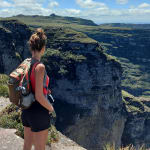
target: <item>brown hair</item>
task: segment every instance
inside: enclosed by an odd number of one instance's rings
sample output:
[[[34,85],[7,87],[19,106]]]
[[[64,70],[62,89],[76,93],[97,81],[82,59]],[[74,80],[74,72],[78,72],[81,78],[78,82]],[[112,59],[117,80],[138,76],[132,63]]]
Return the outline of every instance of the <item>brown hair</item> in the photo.
[[[29,40],[29,43],[31,51],[39,51],[40,52],[42,48],[46,45],[47,38],[42,28],[38,28],[35,32],[35,33],[32,34]]]

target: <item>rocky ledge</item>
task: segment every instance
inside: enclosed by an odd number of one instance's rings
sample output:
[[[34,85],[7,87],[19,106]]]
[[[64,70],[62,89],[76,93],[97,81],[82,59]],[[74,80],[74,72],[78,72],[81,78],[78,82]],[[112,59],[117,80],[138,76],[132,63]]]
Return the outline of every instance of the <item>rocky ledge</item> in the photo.
[[[20,150],[23,145],[23,139],[15,134],[16,130],[17,129],[8,129],[0,128],[0,146],[1,144],[0,150]],[[51,144],[51,146],[46,146],[46,150],[87,150],[83,148],[77,144],[73,141],[68,138],[59,132],[58,133],[59,137],[59,141]],[[10,104],[10,103],[8,98],[0,97],[0,111]]]

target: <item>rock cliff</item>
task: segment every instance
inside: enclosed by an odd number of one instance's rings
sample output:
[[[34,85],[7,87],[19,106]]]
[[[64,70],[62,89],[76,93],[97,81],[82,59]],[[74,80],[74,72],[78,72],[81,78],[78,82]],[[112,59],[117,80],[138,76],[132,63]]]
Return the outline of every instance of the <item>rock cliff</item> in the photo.
[[[10,20],[12,21],[3,20],[5,21],[0,21],[0,54],[1,52],[0,59],[0,73],[5,73],[7,74],[15,68],[22,60],[28,56],[29,56],[29,52],[27,42],[31,33],[27,26],[24,24],[20,23],[15,20]]]
[[[122,70],[120,64],[113,59],[106,56],[103,52],[100,46],[96,41],[88,39],[85,35],[77,33],[72,31],[73,34],[70,35],[69,31],[65,29],[57,29],[57,33],[54,29],[49,29],[49,31],[53,37],[51,37],[51,43],[56,43],[48,45],[49,49],[44,57],[43,61],[49,65],[51,69],[47,69],[52,78],[55,80],[52,86],[52,90],[55,96],[56,101],[55,106],[58,117],[56,123],[56,127],[66,135],[84,147],[90,150],[103,149],[103,146],[107,143],[115,143],[116,148],[121,145],[121,138],[124,127],[124,124],[126,120],[123,114],[123,105],[121,91],[121,78]],[[50,65],[52,60],[58,62],[57,66],[61,66],[63,64],[66,72],[60,74],[56,66]],[[50,51],[55,51],[51,49],[58,49],[57,53],[53,54],[54,55],[50,54]],[[66,56],[66,51],[70,51],[70,54]],[[80,56],[81,59],[75,59]],[[74,59],[70,55],[75,57]],[[58,59],[58,55],[60,56]]]
[[[150,104],[148,99],[140,99],[135,97],[124,91],[123,92],[123,100],[125,104],[127,119],[122,137],[122,142],[124,146],[128,145],[132,143],[138,150],[140,146],[141,148],[141,145],[145,145],[146,149],[149,149],[150,145],[150,134],[149,130],[150,122]]]
[[[149,49],[150,45],[150,29],[144,29],[144,26],[141,30],[137,28],[141,26],[135,25],[138,27],[131,29],[133,28],[110,27],[104,26],[103,28],[87,30],[89,31],[85,32],[87,31],[83,31],[90,37],[100,42],[106,47],[107,47],[107,53],[111,55],[116,56],[118,60],[120,60],[122,66],[124,70],[122,83],[123,89],[124,89],[129,92],[136,96],[145,96],[149,97],[150,95],[149,90],[150,92],[150,84],[149,86],[150,80],[150,76],[149,72],[150,68],[149,61],[150,63],[150,53]]]

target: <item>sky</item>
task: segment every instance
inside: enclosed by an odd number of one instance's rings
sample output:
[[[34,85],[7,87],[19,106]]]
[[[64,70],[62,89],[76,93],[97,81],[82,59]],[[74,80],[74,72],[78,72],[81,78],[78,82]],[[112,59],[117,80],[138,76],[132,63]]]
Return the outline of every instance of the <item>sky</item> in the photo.
[[[94,22],[98,24],[105,23],[150,23],[150,0],[0,0],[0,17],[7,17],[14,16],[19,14],[30,15],[39,15],[48,16],[53,13],[60,16],[66,16],[79,17],[81,18],[93,20]]]

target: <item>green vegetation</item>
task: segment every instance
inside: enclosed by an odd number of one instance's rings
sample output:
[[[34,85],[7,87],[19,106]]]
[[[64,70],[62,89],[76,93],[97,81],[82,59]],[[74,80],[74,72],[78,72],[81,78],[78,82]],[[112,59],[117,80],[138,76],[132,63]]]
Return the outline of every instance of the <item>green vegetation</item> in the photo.
[[[126,91],[122,90],[122,95],[123,97],[127,97],[132,99],[136,98],[135,97]]]
[[[4,74],[0,74],[0,96],[7,97],[9,96],[9,93],[7,92],[9,92],[7,84],[9,76],[8,78],[8,76]]]
[[[64,60],[73,60],[77,62],[83,62],[81,61],[86,60],[86,59],[87,58],[82,55],[78,55],[74,54],[70,51],[62,52],[58,50],[52,49],[50,49],[48,48],[44,55],[45,57],[52,56],[58,57],[63,59]]]
[[[148,70],[147,70],[148,68],[144,70],[145,66],[139,64],[135,64],[131,62],[130,61],[130,60],[125,58],[119,57],[118,59],[122,66],[124,71],[123,74],[122,86],[127,90],[133,94],[135,93],[133,92],[135,92],[137,96],[148,97],[150,96],[150,75]]]
[[[20,15],[8,18],[6,19],[16,19],[20,20],[20,21],[25,23],[29,25],[29,24],[31,25],[35,25],[39,26],[43,25],[44,22],[45,26],[49,26],[47,25],[51,24],[66,25],[72,23],[70,24],[77,25],[75,24],[84,25],[90,26],[88,25],[97,26],[93,21],[80,18],[68,17],[63,17],[57,16],[54,14],[53,14],[49,16],[40,16],[36,15],[32,16],[28,16]],[[0,20],[3,20],[3,18],[0,18]]]
[[[121,63],[120,62],[117,57],[110,55],[106,53],[104,54],[107,56],[107,60],[119,62],[117,63]]]
[[[19,24],[26,25],[26,23],[24,23],[21,21],[17,19],[9,18],[4,18],[6,19],[0,18],[0,26],[3,26],[4,23],[10,24],[14,24],[15,25],[19,23]]]
[[[0,24],[0,30],[2,30],[8,33],[9,33],[11,32]]]
[[[23,130],[23,126],[21,120],[21,110],[17,110],[17,107],[14,105],[12,104],[8,106],[3,110],[2,111],[1,113],[0,111],[0,127],[5,128],[11,128],[9,129],[13,128],[17,129],[17,130],[16,134],[23,138],[24,136]],[[52,124],[51,127],[49,129],[48,141],[47,144],[51,144],[49,143],[54,142],[58,141],[59,137],[57,132],[54,126]]]
[[[48,42],[50,45],[51,43],[54,44],[54,40],[56,42],[62,43],[67,42],[71,43],[69,42],[76,43],[96,43],[96,41],[95,40],[90,38],[86,35],[80,32],[70,29],[62,27],[54,26],[56,27],[44,27],[44,29],[46,33],[47,36],[49,37]]]
[[[18,59],[21,63],[22,59],[19,53],[17,52],[15,52],[17,60]]]
[[[106,24],[102,24],[99,26],[103,27],[101,26],[106,27],[111,28],[109,27],[118,28],[118,27],[121,28],[127,28],[132,29],[130,28],[135,29],[133,28],[138,29],[150,29],[150,24],[133,24],[119,23],[110,23]]]
[[[48,48],[45,53],[43,57],[42,58],[43,63],[46,64],[47,68],[47,72],[48,72],[56,78],[61,76],[66,75],[69,77],[71,72],[72,75],[74,69],[73,65],[74,67],[75,62],[78,63],[79,63],[86,60],[86,57],[82,55],[74,54],[73,52],[69,51],[64,52],[60,50],[52,49]],[[52,61],[49,61],[50,60]]]
[[[73,30],[89,34],[91,34],[95,35],[100,33],[101,34],[115,34],[120,36],[124,35],[117,32],[117,31],[121,30],[122,32],[125,30],[130,30],[132,29],[128,28],[105,26],[98,26],[94,23],[92,21],[79,18],[68,17],[54,16],[31,16],[17,15],[19,16],[9,17],[5,19],[1,18],[0,17],[0,21],[5,20],[16,20],[16,19],[23,23],[28,25],[31,27],[56,27],[69,29],[73,29]],[[125,36],[127,36],[126,33]]]
[[[21,136],[22,138],[23,136],[23,127],[21,121],[21,116],[20,118],[21,112],[21,111],[16,112],[18,111],[16,111],[17,107],[14,105],[10,105],[8,106],[1,112],[0,113],[0,127],[7,128],[13,128],[17,129],[17,135]]]
[[[122,91],[123,101],[125,104],[125,105],[127,112],[134,114],[141,113],[145,112],[146,111],[150,112],[150,108],[148,108],[144,105],[139,98],[135,97],[129,93],[123,90]],[[147,109],[144,108],[146,107]]]
[[[116,144],[112,144],[108,143],[104,146],[104,150],[116,150],[115,145]],[[126,147],[122,147],[118,150],[137,150],[137,148],[135,147],[131,144]],[[147,149],[144,144],[138,148],[138,150],[147,150]]]

